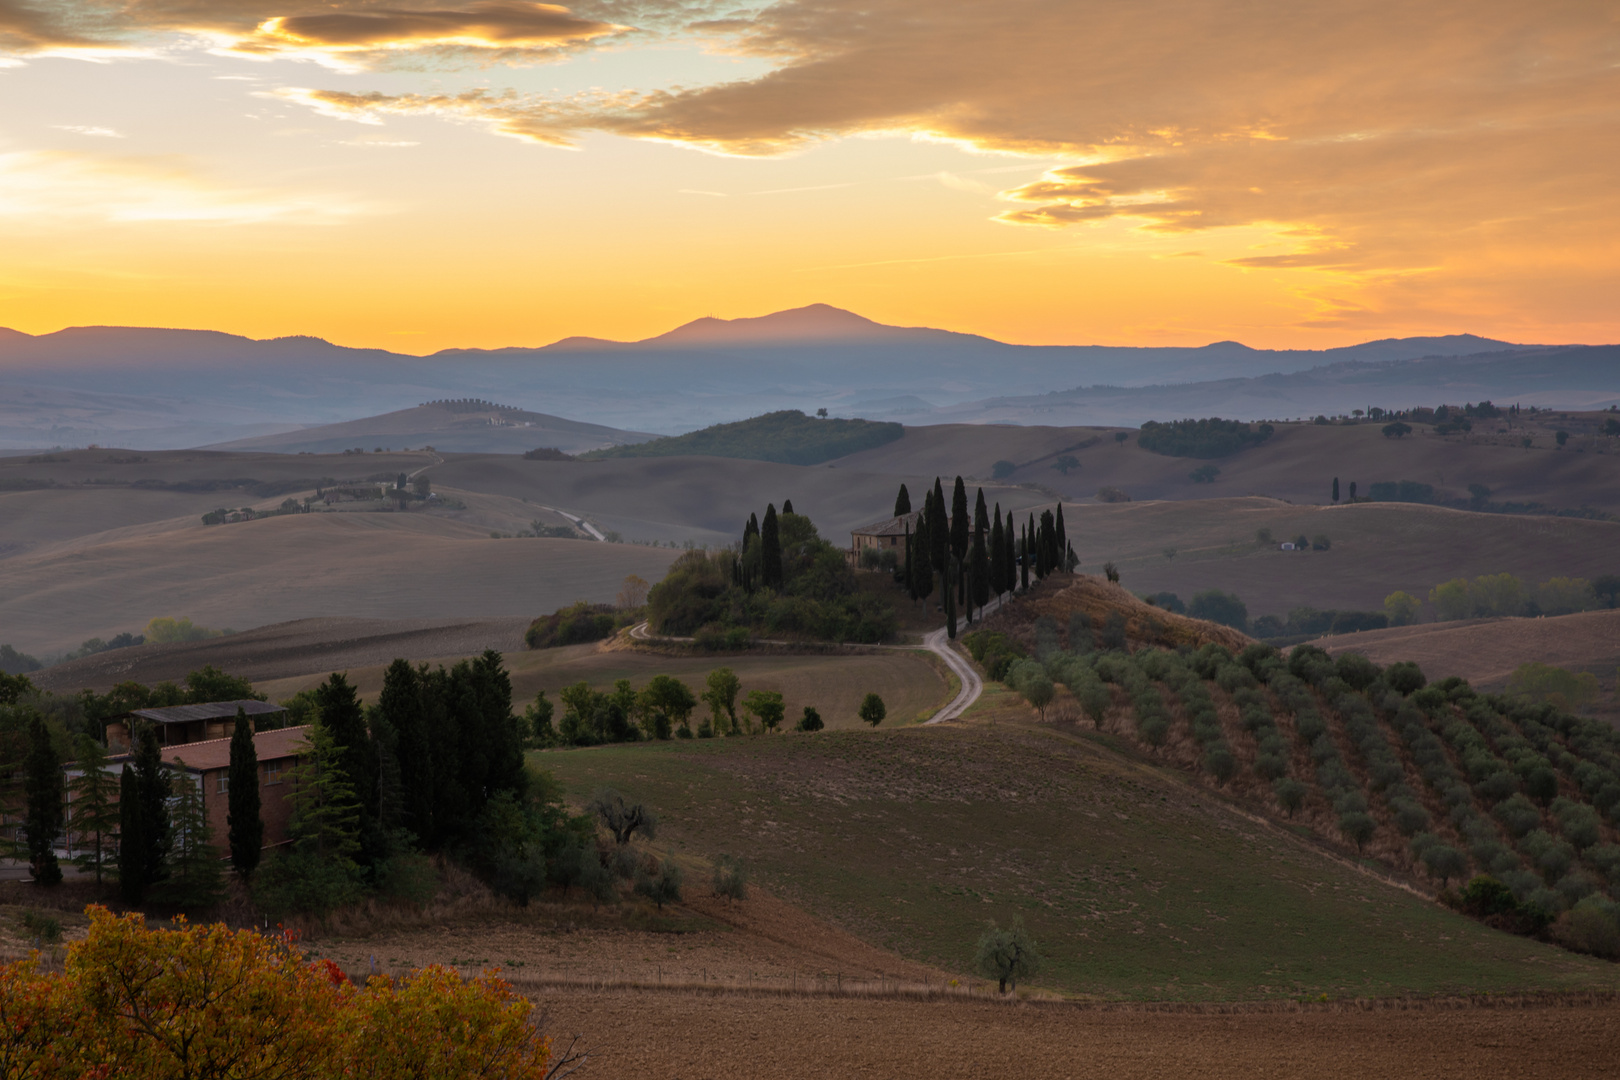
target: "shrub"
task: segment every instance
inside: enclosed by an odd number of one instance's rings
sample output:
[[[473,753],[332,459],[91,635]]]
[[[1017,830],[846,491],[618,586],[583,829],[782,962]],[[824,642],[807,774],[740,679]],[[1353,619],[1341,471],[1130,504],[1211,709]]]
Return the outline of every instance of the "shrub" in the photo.
[[[803,714],[796,726],[796,730],[803,732],[813,732],[823,730],[825,725],[817,710],[813,706],[806,705],[803,710]]]
[[[680,901],[683,876],[681,868],[674,861],[672,856],[666,856],[653,871],[643,867],[634,884],[634,893],[653,901],[660,911],[666,903]]]
[[[634,615],[605,604],[590,604],[580,601],[568,607],[534,620],[525,633],[525,642],[530,649],[541,649],[588,643],[606,639],[637,620]]]
[[[1459,897],[1461,907],[1464,912],[1478,918],[1487,918],[1494,915],[1512,914],[1517,908],[1518,903],[1512,890],[1501,881],[1489,875],[1479,875],[1470,880]]]
[[[721,855],[715,863],[713,871],[713,895],[737,901],[746,900],[747,890],[747,874],[737,859],[727,855]]]
[[[1559,918],[1550,930],[1551,936],[1566,948],[1612,960],[1620,959],[1620,905],[1600,897],[1592,896],[1583,899]]]

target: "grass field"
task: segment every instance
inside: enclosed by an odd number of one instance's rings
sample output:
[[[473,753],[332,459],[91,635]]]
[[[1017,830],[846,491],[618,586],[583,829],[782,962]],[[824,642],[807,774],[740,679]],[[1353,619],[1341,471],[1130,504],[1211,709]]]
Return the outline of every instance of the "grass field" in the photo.
[[[1216,1000],[1620,986],[1620,968],[1486,929],[1420,897],[1383,883],[1231,808],[1182,779],[1111,750],[1106,742],[1009,723],[982,722],[936,728],[602,748],[537,755],[577,799],[606,783],[652,804],[663,818],[661,841],[692,852],[736,854],[773,890],[874,943],[952,972],[965,971],[986,921],[1022,918],[1045,949],[1048,964],[1038,983],[1069,994],[1128,999]],[[997,714],[993,695],[980,715]]]
[[[1369,503],[1331,507],[1293,505],[1273,499],[1254,497],[1064,506],[1068,533],[1085,573],[1098,573],[1105,560],[1117,563],[1123,585],[1136,593],[1175,592],[1184,600],[1211,586],[1235,593],[1247,602],[1250,618],[1303,605],[1326,609],[1380,609],[1385,596],[1399,588],[1424,598],[1431,587],[1452,578],[1510,572],[1533,584],[1558,576],[1592,577],[1620,571],[1620,523],[1561,518],[1480,514],[1411,504]],[[1255,540],[1259,529],[1269,528],[1277,542],[1299,534],[1328,536],[1333,546],[1327,552],[1284,552]]]
[[[815,706],[829,729],[864,728],[856,712],[865,693],[879,691],[888,708],[887,726],[903,725],[933,714],[947,699],[945,678],[930,656],[919,651],[887,650],[867,653],[800,656],[753,653],[709,656],[667,655],[637,650],[599,651],[594,644],[556,649],[507,653],[506,662],[512,677],[515,707],[520,711],[543,688],[555,706],[559,689],[583,680],[598,689],[609,690],[616,679],[629,678],[638,689],[656,675],[667,674],[682,679],[696,694],[701,693],[707,673],[717,667],[729,667],[741,678],[743,696],[756,688],[783,692],[789,726],[797,722],[805,705]],[[315,668],[305,674],[261,682],[255,687],[278,701],[325,678],[327,670]],[[369,700],[380,691],[384,664],[349,670],[349,678]],[[694,726],[708,711],[701,704],[693,718]],[[437,657],[436,661],[450,663],[451,657]]]

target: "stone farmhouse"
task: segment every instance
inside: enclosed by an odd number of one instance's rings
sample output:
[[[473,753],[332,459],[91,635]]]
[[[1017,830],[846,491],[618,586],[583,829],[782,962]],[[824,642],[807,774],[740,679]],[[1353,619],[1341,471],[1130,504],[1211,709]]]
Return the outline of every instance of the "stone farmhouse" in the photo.
[[[905,562],[905,537],[908,531],[915,532],[921,511],[915,511],[911,513],[885,519],[851,530],[852,541],[849,556],[853,564],[859,566],[865,550],[893,551],[898,564],[903,566]]]

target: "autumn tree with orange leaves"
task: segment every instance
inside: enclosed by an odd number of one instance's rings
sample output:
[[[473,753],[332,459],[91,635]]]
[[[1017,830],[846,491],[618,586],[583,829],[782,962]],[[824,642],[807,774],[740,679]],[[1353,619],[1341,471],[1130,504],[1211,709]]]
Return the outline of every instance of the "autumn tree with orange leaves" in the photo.
[[[583,1065],[586,1057],[571,1047],[558,1055],[533,1022],[533,1005],[493,974],[467,980],[448,968],[429,967],[397,980],[377,975],[358,986],[330,961],[309,962],[290,937],[212,925],[151,930],[139,914],[118,917],[92,906],[89,937],[70,946],[65,974],[41,973],[35,960],[0,966],[0,1076],[22,1080],[110,1079],[185,1080],[225,1076],[247,1080],[463,1080],[557,1080]]]

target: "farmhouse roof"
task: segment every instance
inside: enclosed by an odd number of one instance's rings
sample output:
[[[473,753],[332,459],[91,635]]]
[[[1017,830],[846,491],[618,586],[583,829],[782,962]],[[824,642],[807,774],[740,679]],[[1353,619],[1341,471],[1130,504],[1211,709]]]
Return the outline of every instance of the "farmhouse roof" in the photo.
[[[187,771],[202,772],[228,767],[230,759],[230,737],[162,748],[162,761],[172,767],[182,760]],[[256,733],[253,737],[256,755],[259,762],[295,757],[307,741],[309,725],[302,725]]]
[[[184,723],[234,717],[239,708],[249,717],[284,713],[285,709],[281,706],[252,699],[133,710],[128,714],[159,724]]]
[[[915,531],[915,524],[921,513],[915,511],[908,514],[888,518],[851,530],[853,535],[884,536],[901,535],[908,531]]]

